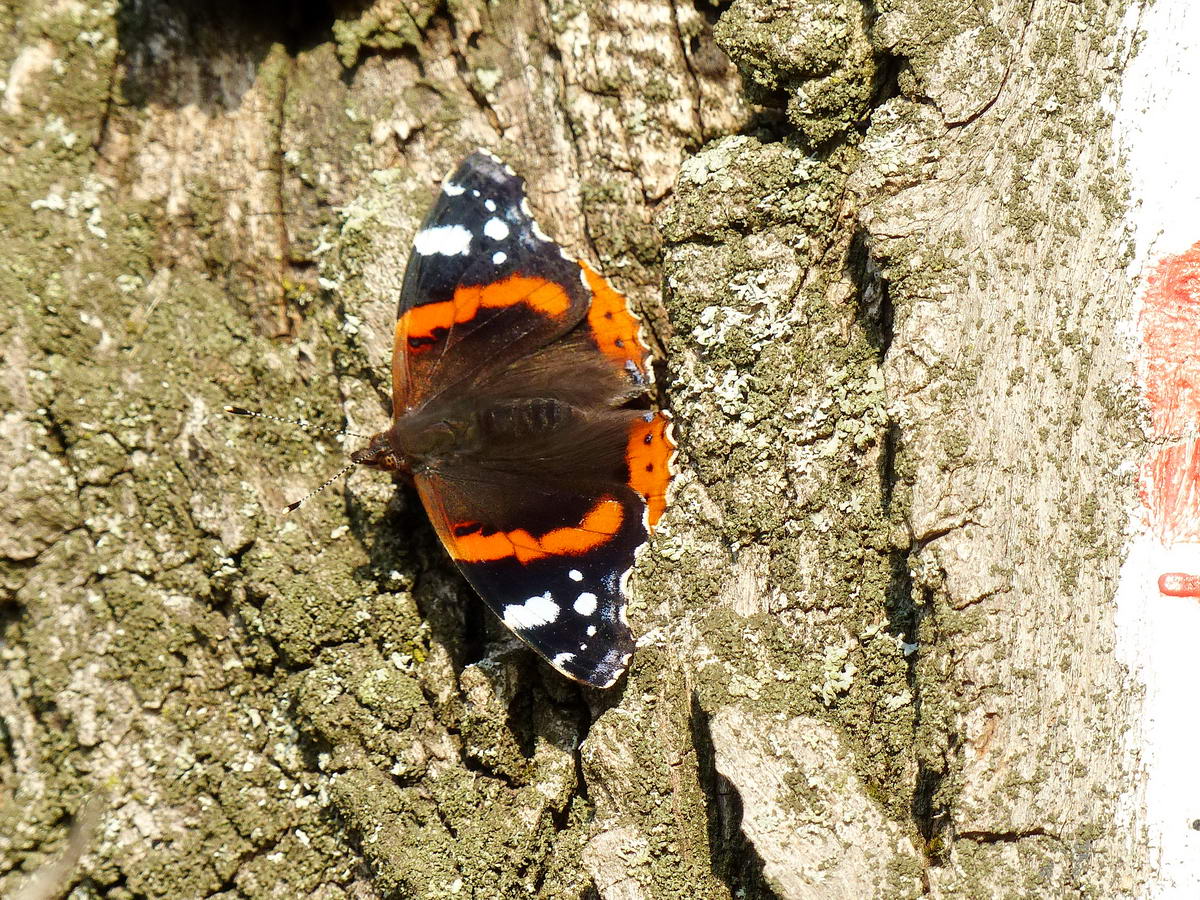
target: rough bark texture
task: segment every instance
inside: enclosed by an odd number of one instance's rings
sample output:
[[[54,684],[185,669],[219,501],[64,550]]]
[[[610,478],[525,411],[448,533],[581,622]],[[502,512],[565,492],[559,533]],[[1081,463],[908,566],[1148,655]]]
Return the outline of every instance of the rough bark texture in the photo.
[[[636,898],[1121,896],[1135,894],[1145,865],[1137,816],[1135,760],[1122,738],[1136,703],[1112,657],[1111,598],[1131,481],[1117,474],[1138,432],[1116,328],[1130,303],[1117,224],[1123,200],[1102,102],[1128,50],[1117,39],[1122,3],[923,0],[740,0],[720,9],[671,0],[274,4],[30,1],[0,10],[0,144],[2,418],[0,765],[0,895],[130,897],[271,896]],[[609,693],[582,691],[537,662],[488,616],[442,552],[412,493],[360,471],[285,519],[277,511],[341,465],[338,441],[220,417],[229,401],[363,432],[386,421],[392,315],[409,243],[442,173],[478,144],[495,150],[529,179],[533,209],[554,236],[600,266],[644,311],[664,360],[664,398],[677,417],[682,475],[654,546],[639,560],[631,619],[643,639],[627,682]]]

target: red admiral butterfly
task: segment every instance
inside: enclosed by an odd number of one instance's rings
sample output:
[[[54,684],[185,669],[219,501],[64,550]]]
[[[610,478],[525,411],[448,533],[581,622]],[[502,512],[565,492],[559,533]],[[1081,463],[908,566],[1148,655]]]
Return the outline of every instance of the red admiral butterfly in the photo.
[[[649,408],[649,353],[625,299],[585,262],[571,258],[537,226],[525,200],[524,181],[489,152],[477,151],[446,180],[415,240],[400,294],[393,357],[393,423],[350,457],[353,463],[411,475],[435,530],[467,580],[504,624],[563,674],[596,687],[612,686],[627,666],[635,644],[626,620],[627,582],[636,555],[664,510],[674,451],[667,414]]]

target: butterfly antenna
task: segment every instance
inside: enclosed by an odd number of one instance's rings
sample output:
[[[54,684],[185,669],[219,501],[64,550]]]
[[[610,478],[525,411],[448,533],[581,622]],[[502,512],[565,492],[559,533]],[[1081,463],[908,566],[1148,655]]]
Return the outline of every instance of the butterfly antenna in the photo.
[[[333,433],[366,439],[365,435],[342,429],[316,425],[305,419],[278,416],[251,410],[238,406],[226,405],[224,411],[233,415],[262,419],[297,426],[307,430]],[[285,506],[285,514],[294,511],[311,498],[323,491],[356,466],[356,462],[349,462],[335,474],[318,487],[307,494],[299,500]]]
[[[328,479],[318,487],[310,492],[299,500],[289,504],[285,508],[285,514],[294,511],[311,498],[323,491],[356,466],[356,463],[352,462],[342,467],[337,473]]]
[[[310,431],[319,431],[351,436],[366,439],[367,436],[347,430],[317,425],[312,423],[305,419],[284,417],[259,412],[236,406],[226,405],[223,410],[228,413],[234,415],[268,420],[297,426]]]

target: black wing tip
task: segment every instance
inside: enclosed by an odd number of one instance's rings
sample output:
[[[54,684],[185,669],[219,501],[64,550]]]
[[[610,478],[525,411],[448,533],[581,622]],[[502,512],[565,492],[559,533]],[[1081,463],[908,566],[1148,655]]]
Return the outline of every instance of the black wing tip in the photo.
[[[571,658],[563,659],[561,655],[553,658],[545,657],[551,666],[559,672],[577,682],[601,690],[612,688],[624,677],[631,663],[634,647],[632,635],[627,632],[624,639],[611,644],[603,655],[598,658],[589,654],[585,656],[572,654],[563,654]]]
[[[616,685],[627,673],[631,659],[631,654],[626,654],[619,664],[597,668],[589,671],[570,674],[572,678],[591,687],[602,690],[610,689]]]
[[[504,165],[503,161],[492,151],[483,147],[477,147],[466,159],[483,158],[488,160],[492,163],[498,165]]]
[[[510,182],[515,179],[523,185],[523,180],[516,173],[511,166],[507,164],[493,152],[485,148],[479,147],[462,160],[456,172],[454,181],[459,181],[469,173],[477,173],[488,180],[503,182]]]

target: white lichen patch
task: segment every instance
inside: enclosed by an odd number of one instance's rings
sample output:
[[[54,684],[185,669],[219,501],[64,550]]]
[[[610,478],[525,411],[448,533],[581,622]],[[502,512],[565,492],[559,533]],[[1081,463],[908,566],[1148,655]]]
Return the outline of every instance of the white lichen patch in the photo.
[[[101,195],[108,187],[98,176],[90,175],[85,178],[80,189],[72,192],[65,197],[59,192],[55,191],[48,194],[43,198],[33,200],[30,204],[30,209],[63,212],[70,218],[75,219],[83,218],[86,229],[96,237],[103,239],[107,237],[107,232],[102,226]]]
[[[69,129],[64,120],[61,116],[50,116],[45,123],[44,129],[47,134],[58,138],[62,145],[68,149],[74,148],[79,139],[79,135],[75,132]]]
[[[825,647],[822,669],[823,682],[810,685],[812,690],[826,706],[831,706],[838,695],[846,693],[851,688],[857,669],[856,665],[848,659],[854,647],[854,641],[849,638],[845,644]]]
[[[117,287],[122,293],[129,294],[134,293],[141,289],[144,285],[144,281],[141,276],[128,273],[123,273],[116,276],[115,281]]]

